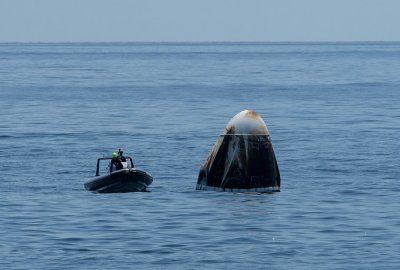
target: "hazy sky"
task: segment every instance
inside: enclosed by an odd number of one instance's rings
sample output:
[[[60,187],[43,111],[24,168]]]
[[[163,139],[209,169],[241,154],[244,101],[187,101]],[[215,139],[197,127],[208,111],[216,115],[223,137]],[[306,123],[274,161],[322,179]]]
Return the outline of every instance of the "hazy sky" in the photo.
[[[389,41],[400,41],[400,0],[0,0],[0,42],[17,41],[35,42],[40,41],[204,41]]]

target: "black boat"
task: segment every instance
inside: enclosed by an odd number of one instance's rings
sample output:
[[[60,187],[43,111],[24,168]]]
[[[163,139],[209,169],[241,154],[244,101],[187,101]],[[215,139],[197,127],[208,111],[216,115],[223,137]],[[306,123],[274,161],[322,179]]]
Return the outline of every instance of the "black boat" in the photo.
[[[99,158],[97,161],[96,177],[91,179],[84,184],[85,188],[90,191],[94,191],[100,193],[118,193],[129,192],[146,191],[148,186],[153,182],[153,177],[146,172],[136,168],[134,168],[133,162],[131,157],[125,156],[126,162],[122,162],[123,168],[118,170],[112,171],[111,172],[111,168],[108,173],[104,175],[100,175],[100,169],[101,161],[107,161],[111,165],[112,158]]]

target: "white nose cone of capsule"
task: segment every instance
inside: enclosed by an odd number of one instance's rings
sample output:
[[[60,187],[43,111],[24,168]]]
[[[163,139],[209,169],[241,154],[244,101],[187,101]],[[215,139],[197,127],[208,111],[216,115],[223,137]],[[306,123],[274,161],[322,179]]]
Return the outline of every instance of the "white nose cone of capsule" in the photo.
[[[239,113],[232,118],[227,125],[223,133],[219,138],[211,150],[205,162],[200,170],[196,189],[201,190],[234,191],[232,192],[267,192],[280,191],[280,174],[271,141],[269,132],[264,121],[255,111],[246,110]]]
[[[269,132],[265,123],[261,117],[254,111],[249,110],[245,110],[235,115],[231,120],[230,120],[225,129],[225,133],[222,135],[265,135],[269,136]]]

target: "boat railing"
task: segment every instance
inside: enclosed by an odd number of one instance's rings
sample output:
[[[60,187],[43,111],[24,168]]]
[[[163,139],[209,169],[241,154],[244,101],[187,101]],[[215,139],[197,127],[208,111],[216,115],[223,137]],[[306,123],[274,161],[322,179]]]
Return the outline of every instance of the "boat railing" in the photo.
[[[106,160],[110,160],[111,162],[112,158],[108,157],[103,157],[105,158],[98,158],[97,161],[96,176],[100,176],[100,161]],[[124,156],[127,162],[128,162],[129,159],[131,166],[131,168],[134,168],[133,159],[129,156]]]

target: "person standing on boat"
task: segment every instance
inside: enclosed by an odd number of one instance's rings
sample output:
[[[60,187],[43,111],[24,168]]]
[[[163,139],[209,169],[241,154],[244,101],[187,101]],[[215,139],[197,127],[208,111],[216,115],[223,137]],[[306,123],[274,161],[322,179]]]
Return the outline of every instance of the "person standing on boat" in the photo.
[[[123,164],[121,162],[121,156],[114,152],[113,154],[112,152],[112,159],[110,163],[110,172],[112,172],[118,170],[123,169]]]

